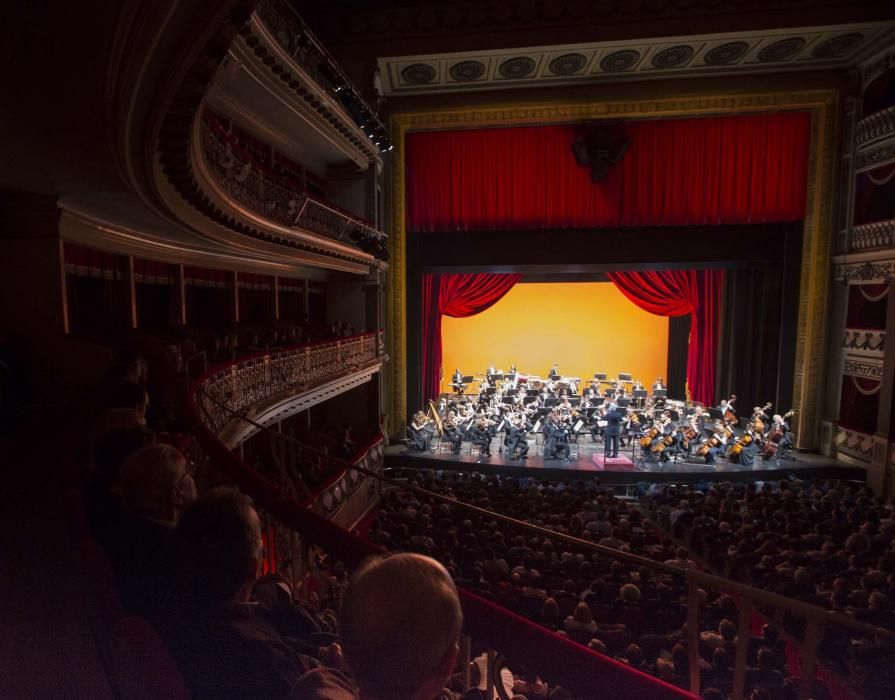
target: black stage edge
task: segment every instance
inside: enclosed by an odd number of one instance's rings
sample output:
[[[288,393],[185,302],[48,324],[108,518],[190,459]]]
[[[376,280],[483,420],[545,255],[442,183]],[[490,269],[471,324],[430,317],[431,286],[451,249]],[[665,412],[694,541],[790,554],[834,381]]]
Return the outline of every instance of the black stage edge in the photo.
[[[839,479],[866,482],[866,469],[847,466],[822,456],[813,454],[800,454],[795,461],[783,461],[779,467],[769,462],[755,468],[747,468],[725,463],[713,468],[703,464],[679,461],[675,463],[645,463],[646,470],[598,469],[589,456],[569,461],[545,460],[540,456],[531,456],[525,461],[510,461],[497,455],[479,460],[478,456],[415,452],[393,447],[386,450],[385,468],[401,468],[460,471],[474,471],[486,474],[498,474],[517,477],[523,476],[552,480],[579,479],[596,479],[600,484],[669,483],[683,483],[737,481],[760,481],[799,478]]]

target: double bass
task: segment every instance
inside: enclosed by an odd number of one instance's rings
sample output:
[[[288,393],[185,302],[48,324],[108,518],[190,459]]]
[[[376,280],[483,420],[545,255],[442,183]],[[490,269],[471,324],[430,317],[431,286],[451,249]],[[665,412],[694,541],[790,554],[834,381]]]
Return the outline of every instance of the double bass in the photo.
[[[723,416],[723,420],[729,423],[737,421],[737,417],[735,412],[730,408],[733,404],[737,397],[732,394],[728,400]]]

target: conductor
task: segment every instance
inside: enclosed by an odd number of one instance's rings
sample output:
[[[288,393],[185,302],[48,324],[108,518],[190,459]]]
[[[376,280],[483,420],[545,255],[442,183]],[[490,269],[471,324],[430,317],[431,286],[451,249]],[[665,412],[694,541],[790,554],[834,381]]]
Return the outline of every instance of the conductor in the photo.
[[[618,456],[619,442],[619,438],[623,416],[618,412],[616,404],[611,404],[608,411],[603,418],[607,424],[605,428],[604,453],[604,458],[613,458]]]

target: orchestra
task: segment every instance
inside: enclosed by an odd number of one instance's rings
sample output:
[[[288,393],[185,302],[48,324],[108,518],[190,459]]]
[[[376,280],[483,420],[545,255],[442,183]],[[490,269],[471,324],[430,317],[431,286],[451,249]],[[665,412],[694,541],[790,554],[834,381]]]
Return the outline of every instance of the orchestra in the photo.
[[[452,393],[440,396],[437,405],[430,401],[428,412],[416,411],[408,425],[408,444],[411,450],[424,452],[435,449],[436,439],[454,455],[461,455],[464,441],[477,447],[480,458],[492,457],[491,443],[497,437],[503,457],[512,461],[528,459],[531,439],[544,460],[568,460],[582,430],[596,443],[602,443],[604,458],[614,458],[628,450],[638,465],[663,465],[680,460],[719,468],[726,464],[749,468],[768,460],[793,459],[794,437],[789,421],[794,412],[773,413],[773,403],[754,407],[749,418],[738,419],[734,394],[713,407],[671,399],[660,376],[647,392],[641,380],[620,374],[618,379],[608,379],[604,373],[597,373],[579,395],[580,378],[563,376],[555,363],[545,378],[518,372],[514,365],[509,373],[490,365],[482,376],[464,376],[458,367],[451,377]],[[478,393],[466,392],[470,382],[478,382]]]

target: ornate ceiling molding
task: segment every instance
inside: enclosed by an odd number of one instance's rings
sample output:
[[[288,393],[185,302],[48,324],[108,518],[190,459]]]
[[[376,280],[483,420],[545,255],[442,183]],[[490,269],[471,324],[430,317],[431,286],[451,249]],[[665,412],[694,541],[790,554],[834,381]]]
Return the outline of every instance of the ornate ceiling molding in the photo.
[[[545,87],[577,83],[691,77],[714,75],[844,68],[857,65],[882,46],[895,41],[895,22],[863,24],[732,33],[533,47],[529,48],[404,56],[380,57],[378,63],[386,95],[414,95],[525,87]]]
[[[354,122],[350,115],[297,63],[287,53],[255,13],[241,31],[231,50],[238,61],[269,89],[283,95],[301,119],[322,138],[326,139],[345,152],[346,156],[364,170],[371,162],[379,159],[379,150],[362,130]]]

